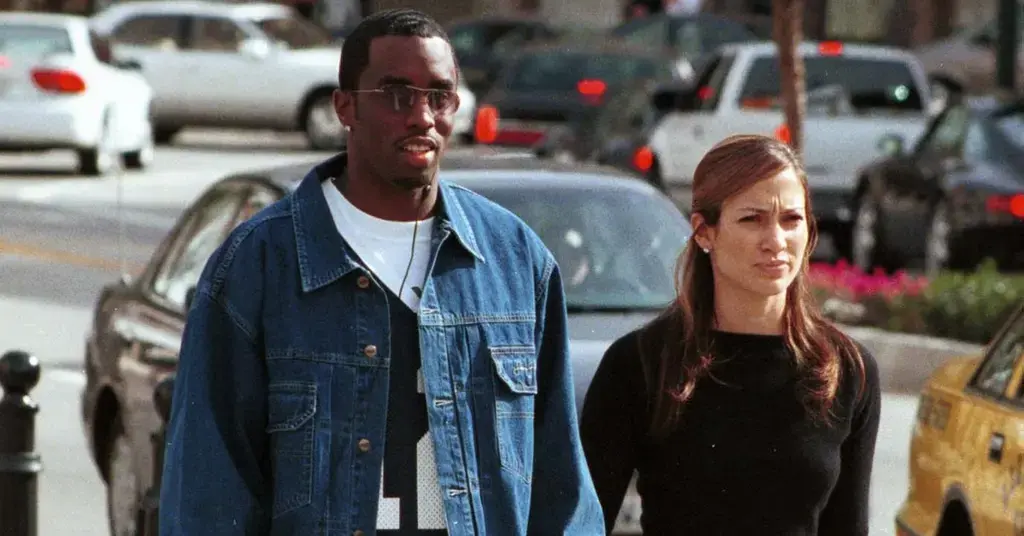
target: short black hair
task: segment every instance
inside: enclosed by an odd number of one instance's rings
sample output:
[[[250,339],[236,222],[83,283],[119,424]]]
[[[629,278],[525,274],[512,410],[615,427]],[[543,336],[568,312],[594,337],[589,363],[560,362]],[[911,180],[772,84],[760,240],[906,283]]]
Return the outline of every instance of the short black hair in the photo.
[[[450,39],[442,26],[427,14],[411,8],[399,8],[377,12],[363,19],[344,40],[338,77],[340,90],[358,90],[358,79],[369,63],[370,45],[374,38],[386,36],[420,37],[425,38],[440,37],[450,44]]]

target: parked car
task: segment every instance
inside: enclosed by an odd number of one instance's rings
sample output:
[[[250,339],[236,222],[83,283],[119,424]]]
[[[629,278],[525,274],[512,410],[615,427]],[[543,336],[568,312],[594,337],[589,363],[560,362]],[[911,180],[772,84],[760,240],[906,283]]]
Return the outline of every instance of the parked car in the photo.
[[[490,88],[495,81],[509,55],[526,45],[534,42],[553,39],[559,35],[560,31],[544,21],[535,17],[519,16],[485,16],[459,19],[447,25],[447,31],[467,85],[476,97],[482,97]]]
[[[157,143],[167,143],[183,127],[195,126],[268,129],[303,132],[313,150],[335,149],[344,143],[344,131],[334,112],[331,94],[336,87],[341,48],[326,31],[300,16],[290,7],[275,3],[234,3],[197,1],[154,0],[117,3],[91,18],[91,23],[97,32],[110,37],[118,56],[138,62],[155,92],[153,115]]]
[[[538,160],[450,156],[446,161],[441,177],[463,185],[509,208],[533,228],[553,252],[562,270],[567,299],[577,409],[581,409],[589,382],[607,346],[617,337],[646,322],[674,298],[673,268],[691,232],[689,224],[668,198],[650,186],[614,170],[547,163]],[[156,384],[175,371],[189,298],[207,260],[234,227],[293,190],[312,163],[234,174],[211,186],[185,211],[138,278],[111,283],[101,291],[85,347],[86,384],[82,396],[82,409],[89,450],[107,487],[107,500],[114,534],[133,533],[143,494],[152,483],[152,457],[150,437],[160,426],[151,395]],[[639,500],[634,490],[620,513],[619,533],[639,533]]]
[[[828,234],[841,254],[848,255],[848,241],[858,169],[877,157],[877,141],[882,134],[896,133],[912,144],[923,134],[933,111],[931,87],[920,64],[909,52],[891,47],[827,41],[801,43],[797,50],[804,59],[807,90],[807,111],[803,126],[803,151],[816,217],[823,233]],[[697,163],[712,146],[730,135],[745,133],[773,135],[788,141],[781,96],[777,47],[773,42],[724,45],[706,61],[694,84],[671,102],[679,102],[679,109],[661,120],[650,143],[661,178],[668,188],[688,187]]]
[[[625,87],[611,96],[600,105],[575,116],[567,123],[548,130],[545,135],[533,148],[533,153],[539,158],[548,158],[564,162],[589,162],[609,166],[638,175],[660,189],[665,190],[650,146],[651,138],[662,118],[666,116],[671,105],[659,104],[659,100],[666,90],[670,91],[672,87],[645,80]]]
[[[896,536],[976,536],[1020,534],[1024,526],[1024,493],[1020,492],[1024,481],[1024,443],[1021,436],[1024,424],[1024,306],[1024,301],[1015,313],[1009,311],[1009,320],[980,356],[967,356],[946,362],[932,374],[920,394],[910,445],[908,493],[895,518]]]
[[[150,164],[154,155],[150,113],[153,91],[136,66],[112,55],[108,43],[91,31],[85,18],[75,15],[6,12],[0,14],[0,151],[43,151],[57,149],[70,149],[76,151],[79,171],[87,175],[103,175],[116,168],[119,160],[126,168],[141,169]]]
[[[985,257],[994,258],[1004,269],[1024,265],[1024,100],[1015,99],[1004,101],[993,99],[960,99],[955,101],[930,123],[924,136],[911,147],[897,134],[882,135],[879,145],[886,156],[862,169],[857,187],[856,210],[851,238],[853,263],[867,269],[878,266],[893,270],[908,266],[922,266],[929,274],[945,268],[971,269]]]
[[[644,80],[667,82],[686,80],[693,76],[689,64],[662,52],[653,51],[622,43],[584,39],[547,43],[528,47],[509,62],[491,91],[479,102],[478,123],[485,124],[484,117],[496,118],[496,123],[489,136],[481,138],[478,130],[478,141],[505,146],[531,147],[542,139],[548,130],[558,125],[564,125],[577,115],[599,106],[610,96],[622,88]]]

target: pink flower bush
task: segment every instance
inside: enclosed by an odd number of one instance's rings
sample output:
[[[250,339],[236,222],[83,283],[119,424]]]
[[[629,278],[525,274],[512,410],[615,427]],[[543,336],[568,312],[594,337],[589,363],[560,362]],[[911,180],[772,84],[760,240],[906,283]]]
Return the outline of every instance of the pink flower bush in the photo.
[[[904,271],[888,274],[878,268],[870,274],[850,265],[845,260],[841,260],[834,265],[819,263],[810,264],[809,271],[811,285],[816,294],[823,294],[854,302],[860,302],[867,299],[880,298],[891,300],[902,297],[917,297],[928,287],[928,280],[923,277],[909,275]]]

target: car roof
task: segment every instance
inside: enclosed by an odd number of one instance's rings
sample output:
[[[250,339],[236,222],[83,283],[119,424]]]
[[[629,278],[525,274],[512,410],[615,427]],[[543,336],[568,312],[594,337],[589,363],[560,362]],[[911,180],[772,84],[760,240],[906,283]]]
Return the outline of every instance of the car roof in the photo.
[[[490,148],[482,147],[467,155],[451,155],[444,158],[440,172],[441,179],[454,182],[470,189],[484,189],[503,182],[515,187],[589,189],[628,191],[657,195],[663,195],[648,183],[628,173],[609,167],[585,164],[570,164],[536,158],[526,153],[517,154],[497,152]],[[318,160],[244,171],[230,175],[221,180],[257,180],[269,183],[284,191],[293,191],[313,166],[322,161]]]
[[[910,51],[893,46],[858,43],[848,43],[840,41],[815,41],[809,40],[801,43],[799,48],[801,52],[813,54],[817,52],[821,45],[828,43],[842,43],[842,53],[836,57],[853,57],[862,58],[867,57],[885,59],[912,59],[916,62],[916,57]],[[765,55],[776,55],[778,50],[776,42],[768,40],[755,41],[739,43],[729,43],[721,46],[720,51],[724,54],[749,54],[758,56]]]
[[[71,26],[87,26],[88,19],[79,15],[67,14],[32,12],[0,12],[0,24],[21,24],[67,28]]]
[[[104,19],[111,16],[121,17],[135,13],[158,14],[186,14],[219,16],[231,18],[253,18],[265,16],[292,13],[293,9],[285,5],[271,2],[234,3],[222,2],[209,2],[198,0],[149,0],[118,3],[97,14],[95,18]]]

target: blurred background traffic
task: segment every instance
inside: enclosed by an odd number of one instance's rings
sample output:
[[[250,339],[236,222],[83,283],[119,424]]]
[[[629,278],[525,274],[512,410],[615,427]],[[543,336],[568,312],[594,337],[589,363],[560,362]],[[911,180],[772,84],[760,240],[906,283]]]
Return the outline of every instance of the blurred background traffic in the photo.
[[[935,392],[1002,391],[1003,425],[1017,423],[1024,342],[1024,316],[1012,319],[1024,293],[1024,101],[1019,98],[1021,3],[991,0],[803,0],[795,54],[804,68],[799,83],[781,67],[788,59],[775,30],[783,0],[299,0],[272,3],[152,0],[0,0],[0,347],[22,347],[36,355],[43,367],[37,445],[47,465],[40,477],[40,535],[141,535],[144,497],[154,479],[150,435],[161,426],[151,396],[158,381],[173,372],[190,291],[206,259],[231,228],[289,191],[304,169],[345,146],[345,132],[331,108],[341,48],[348,31],[366,14],[392,7],[418,7],[445,23],[461,67],[460,102],[447,173],[518,213],[554,251],[566,276],[578,399],[609,340],[648,319],[673,296],[672,265],[688,234],[689,193],[694,166],[713,144],[734,133],[760,133],[791,141],[798,132],[822,239],[814,253],[814,293],[831,317],[850,326],[925,336],[945,352],[939,361],[903,366],[882,381],[887,390],[872,495],[872,534],[894,534],[898,510],[916,509],[903,534],[935,534],[949,498],[941,492],[930,507],[914,477],[935,467],[910,456],[911,438],[923,438],[917,394],[926,389],[929,408],[944,407]],[[991,340],[1001,350],[985,378],[926,388],[926,380],[952,353],[980,354]],[[622,533],[636,533],[639,503],[634,492],[620,516]],[[797,89],[803,103],[798,129],[787,116],[787,89]],[[987,508],[962,515],[1009,527]],[[974,486],[1002,489],[1010,468]],[[969,534],[951,520],[942,534]]]

